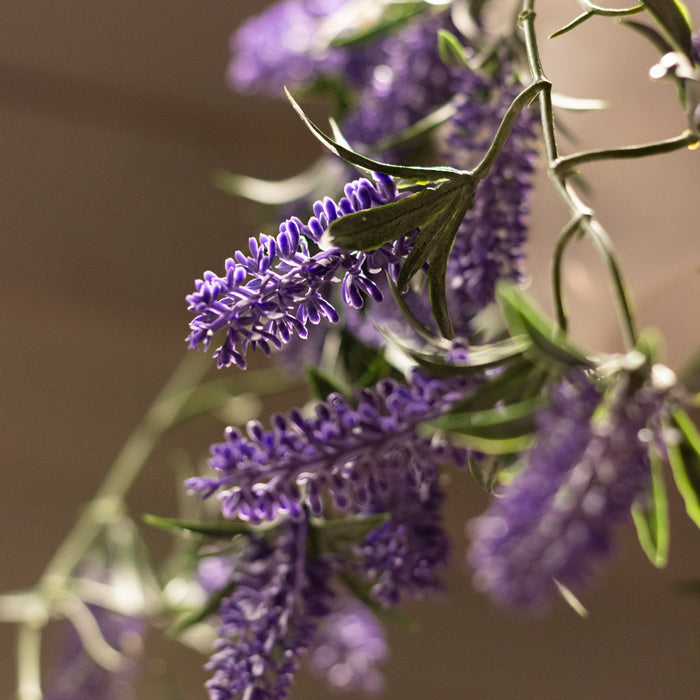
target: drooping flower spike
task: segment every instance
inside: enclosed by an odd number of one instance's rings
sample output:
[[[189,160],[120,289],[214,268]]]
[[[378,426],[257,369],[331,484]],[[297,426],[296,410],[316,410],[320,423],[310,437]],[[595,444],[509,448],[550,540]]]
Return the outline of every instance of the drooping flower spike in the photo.
[[[205,498],[217,492],[224,518],[240,518],[253,524],[272,521],[281,516],[300,519],[305,508],[318,517],[323,514],[322,491],[326,490],[332,495],[336,507],[353,513],[384,512],[388,508],[396,479],[405,481],[414,492],[437,480],[440,463],[453,462],[464,464],[466,453],[443,442],[420,436],[416,429],[422,423],[442,414],[474,384],[474,380],[457,377],[447,380],[431,380],[414,373],[409,387],[389,379],[381,380],[375,388],[358,391],[352,404],[338,394],[331,394],[309,417],[294,409],[287,416],[273,415],[271,431],[256,422],[248,423],[246,436],[235,428],[227,428],[225,442],[212,446],[210,464],[217,476],[192,477],[186,481],[187,486]]]
[[[226,271],[222,277],[208,271],[195,283],[196,291],[187,297],[189,310],[195,314],[188,339],[190,347],[208,348],[216,332],[225,331],[225,338],[214,354],[219,368],[235,364],[242,368],[246,366],[245,356],[248,348],[260,348],[268,354],[272,347],[279,348],[293,336],[306,337],[308,323],[317,324],[323,319],[335,324],[339,319],[338,312],[329,299],[329,285],[338,281],[342,274],[342,299],[345,304],[357,308],[362,307],[364,294],[380,302],[382,294],[371,276],[384,269],[395,276],[397,267],[410,248],[410,233],[371,252],[355,252],[333,247],[323,250],[317,247],[331,222],[345,215],[395,201],[399,197],[393,178],[377,174],[375,183],[363,178],[345,185],[345,195],[337,204],[328,197],[313,204],[314,214],[305,225],[296,216],[282,222],[277,238],[261,234],[258,239],[250,238],[250,255],[239,251],[225,262]]]
[[[629,395],[620,391],[609,406],[603,404],[605,416],[598,416],[601,397],[583,376],[573,376],[555,387],[551,393],[551,405],[540,413],[538,439],[530,452],[523,472],[504,488],[489,510],[471,524],[472,545],[468,557],[475,570],[474,584],[500,603],[536,610],[545,606],[557,589],[557,583],[576,591],[589,582],[596,561],[610,552],[615,525],[631,519],[630,510],[635,501],[642,498],[650,479],[649,451],[664,398],[663,393],[645,385]]]

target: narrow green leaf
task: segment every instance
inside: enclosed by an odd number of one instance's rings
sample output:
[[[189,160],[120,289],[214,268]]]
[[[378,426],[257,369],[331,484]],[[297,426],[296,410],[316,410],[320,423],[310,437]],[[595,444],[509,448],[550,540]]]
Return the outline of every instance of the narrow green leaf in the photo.
[[[518,356],[506,366],[500,374],[490,379],[453,406],[453,412],[467,412],[492,409],[500,400],[507,404],[521,401],[538,395],[544,382],[547,372],[526,357]]]
[[[376,39],[382,35],[395,30],[414,16],[425,10],[425,2],[393,2],[387,5],[380,19],[360,29],[349,32],[343,31],[330,41],[330,46],[349,48],[360,46]],[[352,27],[343,26],[343,30],[352,29]]]
[[[281,205],[289,203],[310,195],[327,177],[327,168],[324,162],[319,161],[306,170],[290,178],[277,181],[269,181],[232,173],[223,169],[216,170],[211,177],[215,186],[225,192],[267,205]]]
[[[535,397],[515,404],[507,405],[502,407],[470,412],[450,412],[432,421],[431,424],[438,428],[449,432],[462,434],[492,440],[509,440],[533,434],[536,428],[535,418],[536,412],[546,404],[546,399],[539,397]]]
[[[584,618],[588,617],[588,611],[575,594],[566,586],[557,580],[553,579],[559,592],[567,603],[580,617]]]
[[[287,89],[285,87],[285,93],[293,108],[315,137],[329,150],[334,154],[346,161],[361,168],[413,181],[452,179],[462,177],[470,173],[446,166],[427,168],[412,166],[398,166],[373,160],[347,148],[328,136],[313,122],[309,119]]]
[[[673,48],[669,42],[655,29],[645,24],[631,20],[624,20],[622,24],[632,29],[640,34],[650,41],[660,52],[662,55],[673,51]]]
[[[342,216],[331,223],[325,237],[329,244],[350,250],[372,250],[396,239],[414,229],[426,226],[441,213],[454,194],[454,186],[450,182],[433,189],[425,189],[397,201]]]
[[[443,347],[447,349],[449,346],[443,339],[436,335],[421,322],[415,315],[404,299],[404,295],[400,292],[387,274],[387,281],[394,301],[405,319],[418,336],[423,338],[433,345],[440,347],[442,342],[446,343]],[[381,331],[408,354],[411,355],[412,349],[407,346],[402,340],[398,338],[387,328],[382,328]],[[459,372],[448,372],[448,376],[455,373],[459,375]],[[447,362],[442,364],[447,367]]]
[[[663,476],[663,463],[653,452],[651,456],[651,468],[652,482],[646,494],[647,503],[635,503],[632,508],[632,514],[640,544],[645,553],[653,565],[659,568],[665,567],[667,563],[670,538],[670,533],[668,513],[668,504]]]
[[[454,435],[453,439],[462,447],[489,455],[513,455],[524,451],[530,448],[532,444],[532,436],[528,435],[513,438],[503,439],[492,439],[484,438],[473,435],[459,433]]]
[[[700,527],[700,434],[687,413],[677,408],[673,413],[673,423],[681,432],[683,440],[679,445],[667,445],[668,454],[675,482],[679,492],[683,498],[688,516]]]
[[[358,542],[364,539],[367,535],[389,519],[389,513],[380,513],[358,518],[353,518],[329,520],[314,520],[312,524],[322,537],[334,542],[341,540],[348,540],[354,542]]]
[[[431,374],[439,376],[447,376],[480,372],[486,369],[502,365],[520,357],[529,348],[530,342],[526,337],[515,337],[496,343],[469,347],[466,361],[459,362],[447,362],[442,355],[429,353],[411,348],[399,343],[403,350],[414,360]]]
[[[441,28],[438,32],[438,49],[441,60],[447,66],[453,68],[468,68],[464,47],[454,34]]]
[[[307,366],[306,371],[308,383],[314,396],[320,400],[324,400],[332,393],[343,395],[347,395],[343,388],[332,378],[314,366]]]
[[[188,521],[175,518],[158,516],[146,513],[143,517],[144,522],[150,525],[166,531],[174,532],[181,535],[191,533],[216,538],[229,539],[237,535],[246,534],[250,534],[253,530],[250,526],[240,521],[229,521],[217,523],[213,523],[194,521]]]
[[[586,11],[580,15],[563,27],[549,35],[548,39],[552,39],[564,35],[590,18],[594,16],[594,13],[590,11]]]
[[[645,0],[644,3],[650,12],[666,32],[668,36],[680,51],[690,58],[692,49],[691,35],[693,27],[687,7],[679,0]]]
[[[418,121],[407,127],[397,134],[385,138],[377,142],[372,145],[373,150],[377,152],[384,152],[390,150],[422,136],[444,123],[454,116],[457,111],[457,107],[452,103],[446,103]]]
[[[544,315],[525,295],[513,282],[502,280],[498,283],[496,296],[499,305],[503,311],[508,328],[512,335],[520,335],[525,334],[531,338],[533,353],[548,362],[554,360],[566,366],[581,366],[594,367],[596,363],[575,347],[567,338],[565,333],[551,323]]]
[[[193,626],[202,622],[219,610],[222,600],[228,596],[235,590],[236,584],[230,582],[227,586],[211,595],[204,604],[200,608],[189,613],[179,620],[171,627],[167,630],[167,634],[172,637],[177,636]]]
[[[475,459],[471,454],[468,459],[468,467],[471,474],[479,486],[489,494],[493,494],[500,473],[509,468],[514,464],[513,454],[502,455],[487,454]]]
[[[572,111],[598,111],[610,108],[610,103],[605,100],[592,98],[578,98],[556,93],[551,93],[552,105],[556,108]]]

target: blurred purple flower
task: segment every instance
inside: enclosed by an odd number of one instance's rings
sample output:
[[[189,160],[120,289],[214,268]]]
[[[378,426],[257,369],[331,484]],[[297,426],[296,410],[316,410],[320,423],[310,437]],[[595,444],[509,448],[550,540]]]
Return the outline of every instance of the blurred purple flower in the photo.
[[[458,233],[448,265],[448,282],[455,326],[465,332],[473,315],[494,300],[496,282],[502,278],[519,279],[522,273],[521,267],[527,233],[527,217],[534,174],[537,110],[525,109],[521,113],[490,172],[480,183],[477,189],[473,208],[468,211]],[[450,121],[447,142],[446,160],[455,167],[473,168],[487,151],[501,121],[512,101],[523,87],[512,79],[512,66],[507,63],[488,79],[477,73],[464,70],[454,71],[452,84],[457,111]]]
[[[76,630],[68,620],[62,622],[62,632],[59,658],[44,693],[44,700],[93,700],[97,698],[104,700],[128,700],[134,697],[133,688],[139,670],[138,657],[142,649],[142,641],[145,631],[145,624],[143,618],[125,615],[97,606],[87,606],[94,618],[104,641],[122,655],[119,669],[110,671],[103,667],[86,651]]]
[[[658,414],[662,403],[659,393],[643,387],[629,395],[619,394],[610,405],[604,404],[609,413],[603,418],[591,416],[600,403],[598,393],[583,378],[574,376],[558,385],[551,394],[551,406],[540,413],[538,424],[538,439],[530,452],[523,472],[504,488],[487,512],[471,523],[472,544],[468,558],[475,570],[474,584],[498,602],[535,610],[544,607],[559,583],[570,588],[579,588],[589,580],[594,561],[610,552],[614,525],[630,518],[630,507],[643,493],[649,481],[649,443],[652,433],[646,427]]]
[[[319,628],[310,652],[310,667],[315,674],[325,677],[329,684],[336,689],[346,691],[361,691],[367,693],[377,693],[382,690],[384,679],[376,665],[388,657],[388,648],[383,627],[369,609],[353,598],[346,597],[335,601],[331,611],[324,619]]]
[[[228,81],[233,88],[242,92],[263,92],[274,95],[280,95],[284,86],[293,89],[310,85],[321,75],[340,72],[345,64],[347,52],[318,41],[318,31],[324,19],[345,4],[348,0],[283,0],[272,5],[262,13],[247,19],[232,36],[230,43],[232,58],[228,68]]]

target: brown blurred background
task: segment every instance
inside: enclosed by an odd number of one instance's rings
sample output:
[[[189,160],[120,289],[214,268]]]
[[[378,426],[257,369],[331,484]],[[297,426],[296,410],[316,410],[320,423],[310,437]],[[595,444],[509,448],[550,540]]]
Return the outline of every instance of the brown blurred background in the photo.
[[[0,0],[0,195],[1,441],[0,529],[3,549],[0,590],[21,588],[34,582],[121,445],[182,355],[188,317],[183,299],[204,269],[222,270],[223,259],[257,230],[257,211],[214,189],[209,180],[216,167],[272,179],[290,176],[314,159],[318,148],[286,104],[231,94],[224,86],[228,36],[241,19],[268,4],[199,0]],[[392,657],[386,668],[388,700],[445,698],[487,700],[696,698],[700,673],[700,601],[678,593],[677,584],[700,576],[699,537],[673,495],[671,563],[664,572],[652,569],[629,530],[620,536],[618,553],[586,600],[591,616],[583,622],[562,604],[546,617],[533,621],[497,610],[472,590],[462,566],[464,521],[484,508],[486,500],[466,475],[454,476],[448,513],[454,541],[454,568],[448,577],[449,601],[413,606],[422,631],[390,630]],[[700,298],[699,196],[700,152],[683,152],[641,162],[586,168],[594,190],[590,198],[616,243],[643,323],[660,327],[668,339],[668,362],[675,367],[700,343],[697,303]],[[671,85],[650,83],[646,71],[658,57],[642,39],[608,21],[594,20],[564,38],[548,42],[544,37],[580,12],[574,0],[539,1],[545,69],[559,92],[611,100],[609,113],[561,118],[587,148],[647,141],[680,133],[685,126]],[[615,317],[600,266],[586,243],[570,249],[566,271],[575,334],[600,351],[619,348]],[[204,698],[202,657],[158,641],[154,632],[152,658],[144,667],[138,698]],[[542,177],[532,220],[531,264],[534,294],[548,307],[547,259],[566,214]],[[133,491],[132,512],[174,513],[176,488],[165,450],[158,451]],[[13,629],[0,627],[0,698],[11,697],[14,672]],[[329,698],[323,684],[301,678],[294,698]],[[182,438],[195,453],[220,436],[218,428]],[[171,672],[181,685],[181,695],[166,696],[163,677]],[[166,548],[167,536],[148,535],[155,547]],[[700,1],[689,0],[690,13],[700,22]]]

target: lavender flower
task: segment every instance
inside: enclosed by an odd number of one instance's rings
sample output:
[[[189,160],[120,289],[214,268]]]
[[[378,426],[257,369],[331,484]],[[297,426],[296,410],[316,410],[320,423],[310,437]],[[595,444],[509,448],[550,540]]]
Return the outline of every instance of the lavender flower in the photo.
[[[439,16],[411,24],[397,33],[384,39],[379,46],[372,49],[373,71],[366,81],[366,85],[358,94],[357,105],[347,116],[343,124],[343,132],[351,143],[374,144],[385,138],[395,137],[407,128],[450,100],[452,96],[449,70],[442,61],[438,51],[437,30],[448,26],[444,13]]]
[[[318,33],[323,20],[342,6],[348,0],[284,0],[271,6],[261,14],[250,18],[232,35],[230,45],[233,56],[228,69],[228,81],[235,89],[244,92],[263,92],[274,95],[281,94],[284,85],[291,89],[311,85],[319,76],[340,72],[346,61],[346,52],[319,41]]]
[[[237,428],[227,428],[225,443],[212,445],[210,465],[218,473],[217,477],[194,477],[185,483],[205,498],[218,490],[223,514],[227,519],[237,517],[255,524],[283,515],[299,519],[305,506],[316,516],[322,513],[321,491],[325,488],[333,496],[338,509],[370,513],[377,502],[383,509],[397,480],[404,482],[416,491],[437,479],[439,464],[451,458],[464,461],[463,452],[419,436],[415,429],[420,423],[440,415],[473,384],[474,379],[429,380],[415,373],[409,386],[400,385],[390,379],[381,380],[373,390],[366,389],[356,393],[354,406],[338,394],[332,394],[307,418],[295,409],[286,416],[272,416],[272,430],[266,430],[257,422],[248,423],[246,438]]]
[[[366,693],[376,693],[381,691],[384,679],[375,665],[388,657],[388,649],[382,625],[369,610],[355,599],[347,598],[337,599],[329,615],[325,617],[319,628],[310,653],[310,667],[313,672],[326,678],[330,685],[339,690],[354,691],[362,691]]]
[[[89,606],[105,642],[123,655],[119,670],[109,670],[100,665],[85,649],[80,638],[72,624],[67,621],[63,621],[64,633],[61,638],[61,653],[44,695],[45,700],[92,700],[99,697],[105,700],[127,700],[133,697],[133,687],[138,671],[137,657],[141,650],[144,631],[144,620],[140,617],[121,614],[96,606]]]
[[[526,219],[534,170],[537,112],[526,109],[521,113],[489,174],[481,181],[477,189],[473,208],[467,212],[457,236],[448,265],[451,309],[456,313],[455,326],[465,332],[471,317],[494,299],[496,282],[501,278],[519,279],[527,231]],[[487,150],[501,120],[521,86],[511,80],[512,67],[507,63],[488,79],[476,73],[463,70],[453,72],[452,81],[457,111],[450,121],[450,130],[446,140],[449,150],[445,155],[452,166],[463,168],[474,167]]]
[[[397,263],[408,253],[411,238],[410,234],[371,252],[353,252],[334,247],[311,254],[310,246],[318,243],[332,221],[347,214],[394,201],[398,195],[393,179],[377,174],[376,184],[362,178],[345,186],[345,195],[337,204],[328,198],[314,204],[314,214],[305,226],[296,216],[284,221],[276,238],[260,234],[259,239],[250,238],[250,255],[239,252],[225,262],[226,272],[222,278],[209,271],[195,283],[196,291],[187,297],[188,307],[196,316],[190,324],[191,332],[188,337],[190,347],[208,347],[215,332],[226,329],[225,340],[213,353],[220,368],[234,363],[245,369],[244,356],[249,346],[262,348],[267,354],[272,347],[279,348],[294,335],[306,338],[308,323],[317,324],[324,318],[333,323],[339,320],[338,312],[327,299],[329,285],[335,281],[336,274],[342,272],[342,298],[345,304],[360,308],[363,303],[363,294],[381,301],[382,294],[370,275],[384,269],[396,272]]]
[[[396,482],[388,498],[376,509],[390,513],[390,518],[367,536],[363,543],[357,550],[362,559],[362,571],[372,585],[371,594],[386,608],[398,605],[403,595],[416,596],[423,593],[442,591],[442,586],[438,577],[438,570],[447,564],[449,549],[448,539],[441,525],[442,494],[436,477],[417,491],[401,481]]]
[[[590,418],[598,402],[597,394],[580,376],[561,383],[553,393],[551,407],[540,414],[538,439],[530,454],[524,470],[500,495],[486,513],[471,524],[472,544],[468,558],[475,569],[475,585],[499,602],[531,609],[542,608],[559,583],[578,589],[589,580],[594,560],[609,553],[614,525],[629,518],[632,503],[642,495],[649,480],[649,434],[646,425],[659,411],[661,402],[659,393],[643,387],[630,395],[618,395],[605,418]]]
[[[275,700],[286,697],[301,656],[310,648],[319,621],[328,614],[333,594],[328,585],[334,568],[330,559],[308,557],[306,551],[306,522],[286,524],[272,543],[257,535],[251,537],[232,575],[236,586],[232,594],[223,600],[220,607],[221,624],[216,649],[206,667],[215,673],[206,684],[211,700],[229,700],[239,695],[246,700]]]

